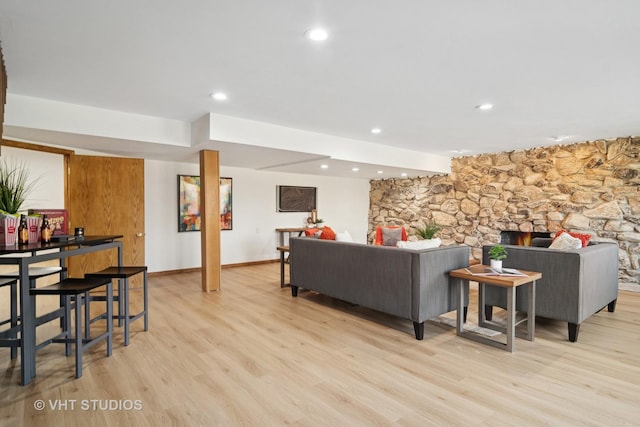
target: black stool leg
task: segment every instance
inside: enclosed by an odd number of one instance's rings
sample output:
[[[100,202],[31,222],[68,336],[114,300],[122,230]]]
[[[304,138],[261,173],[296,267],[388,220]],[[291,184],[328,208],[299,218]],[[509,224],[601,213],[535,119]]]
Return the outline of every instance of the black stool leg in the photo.
[[[122,303],[127,298],[123,296],[123,283],[126,283],[126,279],[118,279],[118,327],[121,327],[123,322],[124,310]],[[128,346],[128,343],[124,344]],[[128,285],[127,288],[125,289],[128,289]]]
[[[143,298],[144,320],[144,330],[148,332],[148,300],[147,291],[148,287],[147,278],[147,271],[143,271]]]
[[[107,340],[107,356],[112,356],[112,343],[113,321],[113,291],[112,280],[106,286],[107,290],[106,303],[106,315],[107,331],[108,335]]]
[[[84,304],[83,298],[83,294],[80,293],[76,295],[75,329],[75,352],[76,374],[76,378],[80,378],[82,375],[82,354],[83,352],[82,315],[81,311]],[[86,313],[86,306],[85,311]]]
[[[85,323],[85,328],[84,335],[85,339],[89,340],[90,338],[90,327],[91,319],[89,306],[91,300],[89,291],[84,293],[84,298],[83,303],[85,307],[84,313]]]
[[[10,310],[11,322],[10,321],[11,328],[16,328],[18,325],[18,320],[17,297],[17,282],[10,284],[10,290],[11,306]],[[17,358],[17,347],[11,347],[10,353],[11,353],[10,357],[12,360]]]
[[[71,354],[71,310],[72,300],[71,296],[61,296],[61,299],[63,299],[64,309],[64,314],[63,319],[61,319],[64,334],[65,342],[65,354],[68,358]],[[78,308],[76,300],[76,311]]]
[[[124,307],[124,345],[127,346],[129,345],[130,322],[129,299],[129,282],[128,278],[124,278],[124,290],[122,299]]]

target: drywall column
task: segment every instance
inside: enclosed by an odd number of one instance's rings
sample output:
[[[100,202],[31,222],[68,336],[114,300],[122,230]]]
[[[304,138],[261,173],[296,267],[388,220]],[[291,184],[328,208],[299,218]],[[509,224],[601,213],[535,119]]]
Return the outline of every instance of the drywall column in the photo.
[[[220,290],[221,272],[220,229],[220,214],[219,199],[220,184],[219,155],[218,151],[202,150],[200,154],[200,175],[201,235],[202,277],[202,292],[209,292],[213,290]]]

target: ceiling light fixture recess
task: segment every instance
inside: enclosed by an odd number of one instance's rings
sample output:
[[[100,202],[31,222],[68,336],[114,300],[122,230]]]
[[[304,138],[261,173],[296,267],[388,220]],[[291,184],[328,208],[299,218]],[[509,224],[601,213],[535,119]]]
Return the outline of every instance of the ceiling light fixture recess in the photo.
[[[485,104],[480,104],[475,107],[477,109],[483,111],[487,111],[493,109],[493,104],[487,103],[483,103]]]
[[[357,167],[353,167],[352,170],[354,172],[358,172],[359,170],[359,168]]]
[[[314,28],[310,29],[305,32],[305,36],[311,40],[316,41],[323,41],[327,39],[328,37],[328,33],[325,29],[321,28]]]
[[[329,166],[327,164],[323,164],[319,166],[321,167],[319,168],[324,169],[328,169]]]
[[[371,131],[372,134],[379,134],[381,133],[381,129],[379,128],[372,128]]]
[[[226,94],[222,92],[216,92],[211,95],[211,97],[214,99],[220,101],[224,101],[228,99]]]
[[[382,170],[378,170],[377,172],[378,174],[382,174],[384,172]]]

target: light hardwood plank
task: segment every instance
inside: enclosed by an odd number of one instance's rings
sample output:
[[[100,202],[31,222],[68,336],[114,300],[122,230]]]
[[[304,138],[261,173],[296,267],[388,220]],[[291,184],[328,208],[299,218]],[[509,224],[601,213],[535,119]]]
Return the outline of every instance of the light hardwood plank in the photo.
[[[278,263],[222,269],[222,291],[203,293],[198,272],[150,277],[150,330],[143,333],[141,320],[132,324],[131,345],[123,347],[121,329],[116,328],[113,356],[106,358],[103,344],[86,353],[83,378],[74,380],[73,357],[65,358],[62,345],[50,345],[37,353],[37,376],[28,387],[19,386],[19,362],[9,360],[9,349],[0,349],[0,425],[5,426],[178,426],[294,425],[303,426],[352,425],[440,426],[445,425],[509,426],[514,425],[640,425],[640,335],[640,294],[621,290],[615,314],[602,310],[582,325],[578,343],[567,341],[567,324],[538,318],[535,342],[517,339],[514,354],[455,336],[455,328],[427,321],[424,341],[416,341],[411,322],[306,291],[292,299],[289,288],[281,289]],[[117,410],[84,409],[79,405],[93,399],[105,404],[140,400],[142,410]],[[76,409],[53,410],[49,403],[76,400]],[[476,319],[476,288],[472,286],[469,319]],[[39,338],[56,330],[55,322],[38,330]],[[34,402],[41,398],[48,405],[44,411],[34,410]],[[141,305],[140,292],[132,291],[133,305]],[[7,300],[3,294],[0,316],[5,317]],[[97,322],[94,327],[97,333],[105,326]]]

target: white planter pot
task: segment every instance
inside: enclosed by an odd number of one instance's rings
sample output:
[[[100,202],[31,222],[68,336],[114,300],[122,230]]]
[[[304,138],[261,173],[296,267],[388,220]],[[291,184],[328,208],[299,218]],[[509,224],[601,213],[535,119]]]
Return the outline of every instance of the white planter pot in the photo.
[[[502,272],[502,260],[496,260],[492,259],[491,258],[490,263],[491,268],[499,272]]]

